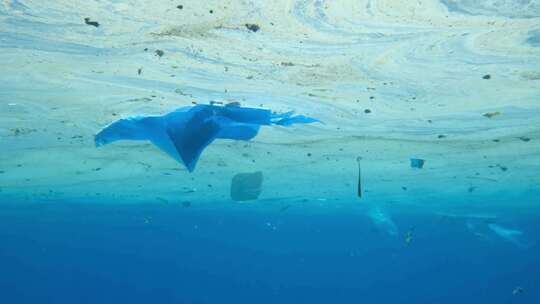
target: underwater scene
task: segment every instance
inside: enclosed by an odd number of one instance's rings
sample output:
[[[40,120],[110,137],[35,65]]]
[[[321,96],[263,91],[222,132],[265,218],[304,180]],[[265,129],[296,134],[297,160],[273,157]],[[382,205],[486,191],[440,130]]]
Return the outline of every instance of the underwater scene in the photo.
[[[153,0],[0,0],[0,303],[376,303],[454,304],[459,303],[540,303],[540,0]]]

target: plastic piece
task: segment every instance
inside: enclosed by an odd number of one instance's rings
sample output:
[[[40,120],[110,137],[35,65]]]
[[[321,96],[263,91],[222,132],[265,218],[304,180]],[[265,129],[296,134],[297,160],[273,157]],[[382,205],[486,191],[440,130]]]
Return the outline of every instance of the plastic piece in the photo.
[[[230,192],[232,200],[237,201],[243,201],[256,200],[262,192],[262,185],[263,177],[262,172],[259,171],[254,173],[244,173],[236,174],[232,179]]]
[[[140,116],[117,120],[100,131],[95,137],[95,145],[99,147],[120,140],[148,140],[170,156],[183,164],[192,173],[201,154],[207,146],[217,139],[250,140],[256,136],[261,125],[274,125],[289,126],[293,124],[317,122],[319,120],[301,115],[294,116],[292,112],[281,114],[276,114],[267,109],[262,109],[243,107],[236,103],[228,104],[224,106],[213,103],[209,105],[198,105],[180,108],[173,112],[160,116]]]
[[[422,169],[425,162],[425,161],[426,160],[422,159],[411,158],[410,161],[411,168],[415,168]]]

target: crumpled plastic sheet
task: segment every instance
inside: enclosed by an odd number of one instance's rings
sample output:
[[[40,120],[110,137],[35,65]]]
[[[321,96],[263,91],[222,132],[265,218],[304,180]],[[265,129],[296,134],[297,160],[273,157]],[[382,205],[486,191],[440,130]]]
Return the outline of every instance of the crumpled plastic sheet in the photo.
[[[268,109],[242,107],[235,103],[228,104],[224,106],[212,103],[207,105],[201,104],[193,106],[183,107],[162,116],[140,116],[117,120],[100,131],[95,137],[96,148],[120,140],[148,140],[182,164],[191,172],[195,169],[196,164],[203,150],[216,139],[250,140],[258,134],[260,126],[268,126],[272,125],[289,126],[295,124],[321,122],[317,119],[301,115],[296,115],[292,112],[277,114]]]

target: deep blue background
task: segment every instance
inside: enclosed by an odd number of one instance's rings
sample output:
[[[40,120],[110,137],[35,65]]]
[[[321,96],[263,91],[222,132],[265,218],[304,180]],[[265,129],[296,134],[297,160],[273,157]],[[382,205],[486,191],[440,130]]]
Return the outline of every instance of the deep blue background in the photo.
[[[401,232],[395,238],[377,228],[366,216],[344,210],[340,212],[310,211],[293,206],[283,211],[280,206],[258,210],[253,206],[212,209],[194,205],[188,208],[176,205],[142,205],[45,203],[41,204],[0,204],[0,303],[419,303],[540,303],[540,248],[531,236],[540,230],[540,222],[534,218],[521,218],[514,224],[526,232],[532,245],[525,250],[497,237],[482,241],[467,229],[463,220],[430,215],[402,215],[393,217]],[[406,231],[413,227],[413,240],[409,246],[404,242]],[[512,290],[518,286],[525,290],[522,294],[512,296]]]

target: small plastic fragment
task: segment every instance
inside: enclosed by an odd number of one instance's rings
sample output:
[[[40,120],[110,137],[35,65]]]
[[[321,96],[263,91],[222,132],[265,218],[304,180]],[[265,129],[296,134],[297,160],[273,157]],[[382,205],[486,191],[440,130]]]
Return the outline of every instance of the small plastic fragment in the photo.
[[[425,161],[424,159],[411,158],[410,160],[410,164],[411,168],[416,168],[420,169],[423,168]]]

